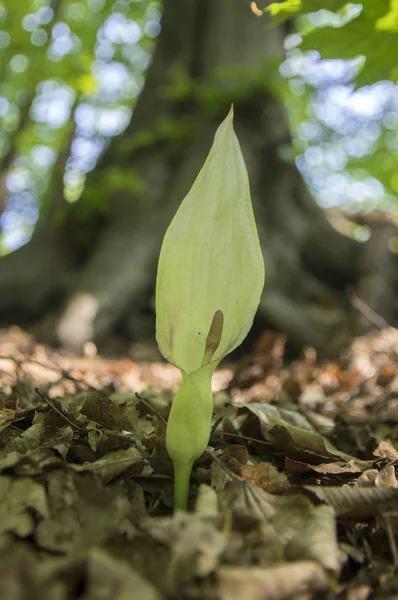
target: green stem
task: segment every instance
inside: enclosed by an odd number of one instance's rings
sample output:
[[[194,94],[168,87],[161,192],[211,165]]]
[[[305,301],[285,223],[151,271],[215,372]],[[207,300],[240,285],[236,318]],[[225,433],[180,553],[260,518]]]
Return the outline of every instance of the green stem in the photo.
[[[187,511],[188,505],[190,479],[193,463],[189,462],[173,462],[174,470],[174,510]]]
[[[203,367],[194,373],[188,374],[182,372],[182,384],[173,401],[166,428],[166,447],[174,466],[175,492],[175,510],[187,510],[188,501],[190,476],[193,464],[203,453],[206,449],[210,436],[213,401],[211,386],[211,380],[217,361]]]

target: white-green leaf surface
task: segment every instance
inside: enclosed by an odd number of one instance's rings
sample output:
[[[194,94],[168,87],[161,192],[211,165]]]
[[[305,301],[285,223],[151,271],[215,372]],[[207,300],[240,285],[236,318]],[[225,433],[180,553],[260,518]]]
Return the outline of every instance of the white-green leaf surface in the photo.
[[[159,348],[166,359],[187,373],[192,373],[210,362],[218,361],[242,342],[251,327],[260,299],[264,283],[264,265],[251,203],[247,171],[238,141],[233,128],[232,110],[218,129],[212,147],[205,163],[192,187],[180,206],[165,235],[159,259],[156,289],[156,335]]]

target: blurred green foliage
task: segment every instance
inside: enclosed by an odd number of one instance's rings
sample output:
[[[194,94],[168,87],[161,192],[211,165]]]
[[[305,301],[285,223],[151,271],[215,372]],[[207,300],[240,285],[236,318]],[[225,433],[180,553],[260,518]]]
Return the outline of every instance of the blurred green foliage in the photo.
[[[86,175],[95,168],[98,159],[108,148],[112,137],[120,135],[128,125],[148,67],[160,25],[161,2],[157,0],[0,0],[0,253],[9,252],[28,240],[42,211],[56,195],[72,203],[78,201],[85,186]],[[339,204],[346,207],[394,205],[398,189],[398,106],[396,57],[398,49],[398,0],[365,0],[360,3],[349,3],[342,0],[286,0],[269,4],[264,10],[271,14],[274,25],[288,18],[296,18],[296,33],[286,38],[287,58],[282,64],[264,64],[264,70],[238,69],[219,74],[219,80],[229,82],[224,86],[212,87],[202,81],[195,81],[176,67],[171,85],[161,90],[165,102],[196,103],[202,105],[204,118],[217,112],[221,103],[228,105],[232,94],[235,99],[245,98],[257,90],[265,90],[287,104],[294,136],[292,148],[279,148],[284,160],[296,160],[318,201],[327,206]],[[128,192],[139,199],[146,195],[144,182],[122,154],[160,142],[177,145],[192,134],[193,115],[185,112],[177,118],[154,118],[151,131],[140,131],[137,136],[121,138],[112,147],[116,165],[120,155],[120,167],[112,167],[98,182],[92,177],[83,212],[107,212],[107,204],[112,195]]]
[[[346,208],[395,208],[398,191],[398,68],[396,60],[398,53],[398,0],[365,0],[353,3],[342,0],[286,0],[270,4],[266,9],[272,16],[273,22],[280,22],[292,17],[297,17],[296,34],[286,41],[288,59],[281,69],[289,81],[290,92],[286,97],[295,137],[294,143],[296,155],[316,197],[325,205],[341,204]],[[333,199],[333,189],[342,188],[341,200]]]
[[[122,132],[128,123],[137,97],[143,84],[145,71],[150,62],[154,41],[159,31],[160,2],[148,0],[15,0],[10,2],[2,0],[0,4],[0,170],[2,177],[0,188],[0,208],[3,212],[1,224],[3,252],[18,246],[28,239],[49,194],[62,193],[68,202],[77,201],[83,189],[86,173],[93,168],[100,153],[107,147],[109,138]],[[123,173],[108,173],[108,192],[130,187],[133,179],[137,188],[137,177],[127,170]],[[63,186],[52,185],[57,178],[65,179]],[[98,198],[99,205],[104,198]]]
[[[339,26],[313,27],[304,33],[302,50],[318,49],[324,59],[342,58],[347,59],[363,57],[362,63],[356,78],[356,86],[368,85],[384,79],[390,79],[396,81],[398,77],[398,67],[396,58],[398,54],[398,3],[387,0],[364,0],[362,4],[362,9],[358,15]],[[345,9],[347,13],[347,2]]]

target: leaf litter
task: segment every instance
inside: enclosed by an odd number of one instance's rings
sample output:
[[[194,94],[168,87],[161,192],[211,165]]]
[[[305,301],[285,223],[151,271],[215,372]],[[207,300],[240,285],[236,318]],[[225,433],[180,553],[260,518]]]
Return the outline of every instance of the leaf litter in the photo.
[[[215,417],[209,449],[196,463],[191,482],[191,512],[172,514],[173,491],[172,466],[165,450],[165,423],[179,375],[174,368],[159,362],[139,364],[128,358],[108,360],[101,357],[74,357],[44,348],[16,327],[0,333],[0,600],[152,600],[175,599],[244,600],[398,598],[398,331],[392,328],[357,339],[337,361],[319,360],[312,349],[305,349],[299,359],[289,362],[284,353],[285,339],[280,335],[265,331],[250,356],[233,368],[220,369],[215,379]]]

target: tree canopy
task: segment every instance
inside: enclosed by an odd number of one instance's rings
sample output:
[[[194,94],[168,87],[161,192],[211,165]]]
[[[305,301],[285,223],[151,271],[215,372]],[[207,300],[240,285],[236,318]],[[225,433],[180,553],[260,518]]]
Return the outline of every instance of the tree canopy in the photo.
[[[86,173],[93,169],[99,156],[107,146],[109,138],[122,132],[128,124],[135,101],[143,84],[143,75],[150,62],[154,39],[159,32],[160,2],[130,2],[118,0],[85,0],[78,2],[67,0],[31,0],[25,2],[0,3],[0,37],[1,59],[0,94],[0,166],[4,177],[2,189],[2,252],[17,248],[29,238],[41,210],[45,207],[46,196],[54,192],[52,185],[57,178],[64,179],[63,192],[68,202],[76,202],[82,190]],[[118,172],[110,175],[109,194],[118,184]]]
[[[32,0],[26,1],[0,2],[0,37],[1,59],[0,94],[0,162],[2,173],[0,196],[3,212],[1,220],[1,245],[3,253],[17,248],[28,240],[48,197],[54,194],[54,182],[64,179],[60,190],[70,204],[78,200],[84,187],[86,177],[108,145],[111,137],[119,134],[126,128],[142,85],[160,27],[161,3],[147,0]],[[273,91],[287,103],[295,136],[295,157],[316,198],[326,206],[362,207],[393,206],[398,189],[397,159],[398,147],[398,105],[396,92],[398,37],[398,8],[396,2],[367,0],[354,4],[339,0],[287,0],[264,6],[257,2],[257,13],[264,22],[264,30],[288,19],[296,18],[295,32],[286,39],[287,57],[282,63],[278,58],[275,63],[287,80]],[[122,186],[134,189],[140,185],[136,173],[114,168],[106,176],[107,197]],[[164,94],[185,97],[191,83],[176,68],[174,89]],[[90,199],[92,211],[104,209],[104,194]],[[324,181],[334,193],[325,194]]]
[[[395,207],[398,188],[397,165],[398,136],[397,69],[395,58],[398,42],[398,5],[387,0],[376,2],[369,0],[355,4],[337,0],[327,2],[291,0],[272,4],[267,9],[276,21],[298,16],[297,27],[300,36],[294,36],[287,51],[288,60],[282,71],[289,77],[295,101],[293,111],[298,151],[302,152],[310,145],[320,146],[333,155],[329,163],[338,163],[333,170],[333,164],[326,165],[326,170],[343,172],[347,177],[347,185],[343,187],[342,194],[347,206],[354,205],[359,209],[362,200],[364,208]],[[311,157],[315,167],[321,167],[322,158],[318,152]],[[314,181],[316,197],[319,186]],[[305,170],[312,170],[309,164]],[[366,184],[370,187],[366,194]],[[365,183],[358,186],[355,182]]]

